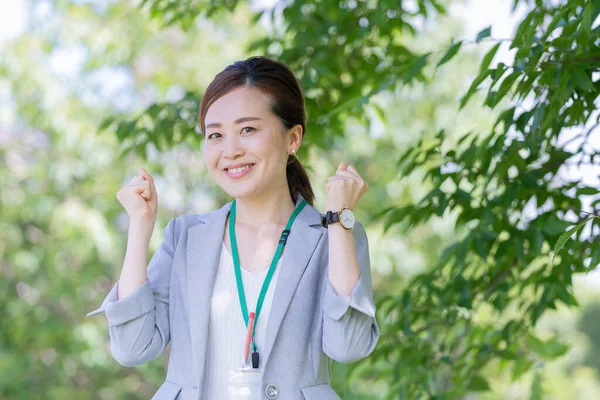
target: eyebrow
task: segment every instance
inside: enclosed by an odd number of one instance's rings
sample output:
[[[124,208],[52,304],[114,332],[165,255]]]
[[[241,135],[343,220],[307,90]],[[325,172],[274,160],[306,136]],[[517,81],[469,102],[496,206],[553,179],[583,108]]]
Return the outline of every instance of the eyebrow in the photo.
[[[235,124],[239,124],[244,122],[256,120],[260,120],[260,118],[256,117],[242,117],[244,118],[240,118],[234,121]],[[206,129],[208,129],[212,127],[214,127],[218,128],[222,126],[220,123],[211,123],[207,125],[206,124]]]

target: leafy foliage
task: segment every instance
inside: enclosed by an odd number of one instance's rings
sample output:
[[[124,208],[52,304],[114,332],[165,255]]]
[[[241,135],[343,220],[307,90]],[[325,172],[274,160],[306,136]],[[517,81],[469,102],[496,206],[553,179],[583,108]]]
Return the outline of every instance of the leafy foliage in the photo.
[[[445,7],[437,0],[419,0],[417,12],[407,11],[402,3],[390,0],[378,1],[376,7],[367,2],[349,0],[340,2],[320,1],[293,1],[282,10],[284,21],[281,26],[275,23],[275,10],[269,9],[254,13],[253,20],[257,21],[262,17],[270,17],[273,27],[271,32],[249,44],[246,52],[262,54],[286,62],[296,74],[304,90],[307,110],[306,142],[310,144],[299,149],[301,155],[311,144],[323,149],[334,147],[336,138],[343,138],[346,120],[352,117],[368,124],[366,109],[377,108],[377,104],[369,104],[369,100],[377,94],[415,80],[424,80],[422,70],[428,60],[428,55],[416,55],[407,47],[405,39],[417,33],[416,22],[418,18],[445,12]],[[235,8],[236,1],[219,5],[191,0],[174,2],[163,0],[144,1],[144,6],[150,10],[150,15],[159,20],[166,26],[178,23],[184,28],[190,29],[193,18],[207,14],[222,13]],[[160,110],[166,106],[151,105],[142,115],[150,118],[152,128],[158,131],[154,134],[136,124],[139,119],[122,118],[117,127],[136,143],[155,143],[166,131],[160,128],[177,124],[179,119],[176,113],[164,117],[161,126],[149,109]],[[190,94],[190,98],[201,99],[201,93]],[[193,133],[188,130],[175,143]],[[167,8],[178,11],[164,12]]]
[[[600,59],[598,27],[590,29],[600,10],[599,2],[569,1],[555,6],[538,1],[521,23],[509,47],[516,49],[514,65],[499,64],[490,67],[502,42],[496,43],[482,59],[479,74],[461,100],[460,108],[479,90],[487,91],[484,106],[502,109],[492,131],[484,135],[471,133],[464,136],[455,148],[444,150],[445,136],[442,130],[430,141],[421,140],[399,159],[398,165],[403,177],[422,167],[425,160],[435,160],[425,175],[434,188],[417,203],[394,207],[385,214],[385,228],[390,229],[398,223],[411,228],[445,212],[457,214],[456,229],[461,233],[457,241],[445,250],[436,268],[411,280],[402,293],[384,296],[380,303],[380,314],[385,322],[383,338],[370,361],[374,364],[371,373],[382,372],[391,364],[397,372],[388,397],[414,398],[429,397],[459,398],[468,390],[487,390],[487,383],[476,373],[493,359],[513,362],[513,378],[517,378],[530,368],[534,359],[548,360],[563,355],[567,349],[556,337],[543,341],[533,335],[533,329],[543,313],[561,303],[570,306],[578,305],[571,292],[573,274],[590,271],[598,264],[600,251],[592,236],[567,239],[587,222],[598,228],[597,218],[581,217],[581,197],[598,194],[597,189],[564,180],[558,171],[572,163],[592,163],[597,153],[588,151],[589,136],[600,120],[594,115],[600,84],[591,77],[598,69]],[[571,140],[581,142],[574,152],[559,144],[559,136],[568,128],[586,126],[592,126]],[[446,62],[459,47],[454,43],[441,61]],[[524,213],[527,203],[535,208],[534,216]],[[539,398],[539,374],[532,395]],[[477,42],[490,35],[487,29],[478,35]],[[562,248],[557,264],[551,261]],[[480,316],[486,313],[490,316],[483,321]]]

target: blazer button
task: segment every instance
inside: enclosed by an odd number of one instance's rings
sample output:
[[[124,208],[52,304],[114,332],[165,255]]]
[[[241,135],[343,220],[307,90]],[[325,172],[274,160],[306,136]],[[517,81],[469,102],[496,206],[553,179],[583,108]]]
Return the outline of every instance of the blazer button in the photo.
[[[278,397],[278,391],[276,387],[274,385],[270,384],[266,387],[265,391],[267,398],[272,399],[274,399]]]

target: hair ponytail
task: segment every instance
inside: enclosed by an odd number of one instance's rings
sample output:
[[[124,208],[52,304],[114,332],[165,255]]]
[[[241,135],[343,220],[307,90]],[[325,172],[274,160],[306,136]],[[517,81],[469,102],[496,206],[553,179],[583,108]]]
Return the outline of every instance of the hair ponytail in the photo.
[[[308,175],[298,158],[294,155],[290,155],[286,169],[286,174],[290,193],[295,203],[299,192],[307,202],[307,203],[314,207],[314,193],[311,186]]]

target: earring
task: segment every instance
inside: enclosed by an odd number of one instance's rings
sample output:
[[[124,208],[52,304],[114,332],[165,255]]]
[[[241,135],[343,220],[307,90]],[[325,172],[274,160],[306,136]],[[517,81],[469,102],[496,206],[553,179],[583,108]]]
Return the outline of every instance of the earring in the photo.
[[[294,154],[296,150],[294,148],[293,150],[292,148],[291,153]]]

